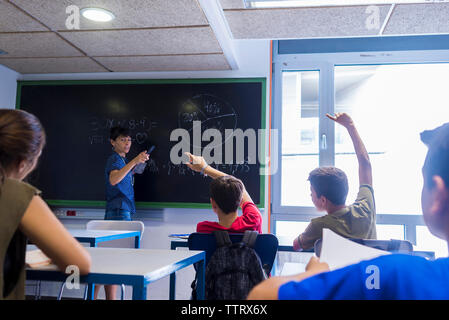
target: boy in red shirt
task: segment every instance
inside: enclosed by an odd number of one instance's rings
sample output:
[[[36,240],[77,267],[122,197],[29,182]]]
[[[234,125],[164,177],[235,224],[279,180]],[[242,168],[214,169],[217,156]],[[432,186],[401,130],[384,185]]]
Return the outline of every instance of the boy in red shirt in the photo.
[[[186,152],[189,157],[189,162],[185,164],[191,169],[195,171],[211,177],[212,179],[210,186],[210,199],[213,211],[217,214],[219,222],[204,221],[197,224],[197,232],[206,233],[210,233],[216,230],[223,230],[232,233],[243,233],[247,230],[255,230],[262,234],[262,217],[257,207],[252,200],[245,188],[241,180],[210,167],[206,162],[204,158],[200,156],[196,156]],[[237,210],[240,205],[242,209],[243,215],[239,217]]]

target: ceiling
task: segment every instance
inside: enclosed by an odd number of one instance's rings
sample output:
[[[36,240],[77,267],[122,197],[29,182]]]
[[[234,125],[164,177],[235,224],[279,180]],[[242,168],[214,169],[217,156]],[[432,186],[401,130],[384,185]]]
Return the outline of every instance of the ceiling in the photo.
[[[378,5],[374,13],[366,6],[270,9],[244,9],[243,0],[0,0],[0,50],[8,53],[0,56],[0,64],[23,74],[50,73],[171,71],[222,70],[239,69],[238,58],[233,49],[236,40],[317,38],[417,34],[449,34],[449,3],[437,3],[398,5]],[[71,30],[65,25],[72,12],[66,13],[67,8],[74,5],[79,8],[100,7],[115,13],[116,19],[108,23],[95,23],[81,17],[79,29]]]

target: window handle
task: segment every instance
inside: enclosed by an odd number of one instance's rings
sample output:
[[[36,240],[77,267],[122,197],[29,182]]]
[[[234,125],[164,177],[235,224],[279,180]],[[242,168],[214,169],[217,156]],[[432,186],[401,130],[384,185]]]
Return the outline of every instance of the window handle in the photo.
[[[321,138],[321,149],[323,150],[327,150],[327,138],[325,134],[323,134]]]

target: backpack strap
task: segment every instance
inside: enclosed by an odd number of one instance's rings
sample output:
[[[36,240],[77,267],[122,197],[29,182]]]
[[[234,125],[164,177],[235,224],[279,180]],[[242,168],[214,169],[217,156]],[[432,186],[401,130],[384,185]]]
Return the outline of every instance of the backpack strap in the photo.
[[[244,233],[242,241],[245,245],[251,248],[253,248],[255,244],[258,234],[258,232],[256,231],[246,230]]]
[[[232,245],[228,232],[219,230],[213,231],[213,233],[216,240],[217,249],[218,248],[220,247]]]

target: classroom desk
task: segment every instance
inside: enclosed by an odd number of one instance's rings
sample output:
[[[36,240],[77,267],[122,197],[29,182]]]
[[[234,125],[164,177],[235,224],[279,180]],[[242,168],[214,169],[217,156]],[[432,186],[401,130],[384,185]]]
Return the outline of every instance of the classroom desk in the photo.
[[[147,285],[190,265],[198,262],[198,282],[197,287],[198,299],[204,299],[205,263],[205,251],[184,251],[145,249],[136,250],[134,249],[112,248],[86,248],[90,254],[92,261],[91,270],[88,275],[80,277],[80,282],[90,284],[96,283],[107,284],[123,284],[133,286],[132,300],[146,300],[147,296]],[[26,272],[28,280],[57,281],[66,281],[68,275],[59,271],[55,265],[50,265],[37,268],[27,268]],[[174,292],[170,292],[170,296],[174,296]]]
[[[91,230],[81,229],[68,229],[71,235],[80,242],[86,242],[90,244],[90,247],[97,247],[98,243],[119,239],[130,238],[135,237],[135,248],[140,248],[140,231],[120,230],[97,230],[89,229]]]

